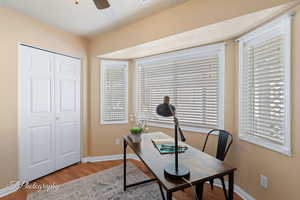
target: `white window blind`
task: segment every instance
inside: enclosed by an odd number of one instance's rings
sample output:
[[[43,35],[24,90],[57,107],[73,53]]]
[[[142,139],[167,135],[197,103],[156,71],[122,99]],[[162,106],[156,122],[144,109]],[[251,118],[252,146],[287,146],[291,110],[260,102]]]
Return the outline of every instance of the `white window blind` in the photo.
[[[136,110],[138,118],[142,118],[147,120],[149,125],[163,127],[170,127],[173,123],[171,118],[165,118],[161,117],[156,114],[156,107],[163,102],[163,96],[170,96],[171,100],[171,104],[175,105],[178,118],[183,129],[195,131],[206,131],[215,128],[223,128],[223,111],[224,63],[224,50],[225,44],[220,44],[184,50],[141,59],[137,60],[136,65],[137,86],[136,91]]]
[[[128,62],[118,61],[101,61],[101,123],[103,124],[128,123]]]
[[[291,25],[290,17],[283,17],[245,36],[240,39],[240,91],[240,134],[241,138],[246,140],[286,154],[290,154],[290,64],[290,33]]]

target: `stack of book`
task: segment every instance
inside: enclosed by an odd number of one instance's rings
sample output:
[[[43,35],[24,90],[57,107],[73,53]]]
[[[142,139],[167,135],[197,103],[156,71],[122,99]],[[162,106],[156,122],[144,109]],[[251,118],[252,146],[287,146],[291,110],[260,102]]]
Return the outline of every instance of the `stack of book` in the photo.
[[[162,154],[170,154],[175,153],[175,144],[174,139],[152,139],[152,141],[155,146],[159,151]],[[185,152],[188,148],[187,146],[182,143],[179,143],[178,148],[178,152],[181,153]]]

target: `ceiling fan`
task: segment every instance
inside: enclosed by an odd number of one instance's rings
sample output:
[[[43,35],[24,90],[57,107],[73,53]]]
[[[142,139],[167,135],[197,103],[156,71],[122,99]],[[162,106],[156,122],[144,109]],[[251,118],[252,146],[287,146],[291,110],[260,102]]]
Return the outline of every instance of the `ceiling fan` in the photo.
[[[109,0],[93,0],[95,4],[98,9],[105,9],[110,7],[110,5],[108,1]],[[79,1],[81,0],[75,0],[75,4],[79,4]]]

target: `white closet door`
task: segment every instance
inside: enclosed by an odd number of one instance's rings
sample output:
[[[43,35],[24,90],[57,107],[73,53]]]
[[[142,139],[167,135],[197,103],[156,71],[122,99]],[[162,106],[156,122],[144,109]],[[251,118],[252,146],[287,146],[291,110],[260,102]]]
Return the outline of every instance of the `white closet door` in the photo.
[[[80,74],[81,67],[80,60],[67,57],[63,56],[56,55],[55,59],[56,63],[55,68],[55,92],[56,126],[55,130],[56,140],[56,170],[60,169],[80,161],[80,94]]]
[[[20,163],[23,167],[23,179],[29,181],[41,177],[54,171],[55,169],[55,136],[54,93],[54,81],[53,77],[54,67],[54,59],[53,55],[46,52],[26,47],[22,47],[20,60],[21,64],[21,75],[22,80],[21,84],[22,98],[21,114],[22,118],[21,123],[21,145],[24,151],[22,155],[22,163]]]
[[[81,67],[80,60],[24,46],[20,46],[20,51],[20,88],[21,92],[20,111],[20,159],[21,179],[27,181],[33,180],[80,161],[80,90],[80,75]]]

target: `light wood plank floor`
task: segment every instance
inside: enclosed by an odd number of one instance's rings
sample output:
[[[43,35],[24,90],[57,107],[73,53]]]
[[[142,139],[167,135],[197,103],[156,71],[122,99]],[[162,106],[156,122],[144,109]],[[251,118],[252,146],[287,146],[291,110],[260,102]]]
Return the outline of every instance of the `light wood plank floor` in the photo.
[[[62,184],[72,180],[98,172],[119,165],[123,163],[121,159],[116,161],[111,161],[92,163],[82,163],[74,165],[56,172],[52,174],[46,176],[35,181],[34,182],[38,184]],[[221,188],[215,187],[212,192],[208,184],[205,184],[204,200],[221,200],[225,199],[223,192]],[[0,199],[1,200],[26,200],[27,194],[35,191],[31,191],[26,189],[20,189],[20,190],[6,197]],[[174,197],[178,200],[194,200],[195,198],[192,189],[185,189],[187,190],[174,193]],[[147,169],[142,163],[134,160],[129,160],[145,173],[151,178],[151,173]],[[237,195],[233,198],[236,200],[243,200]]]

